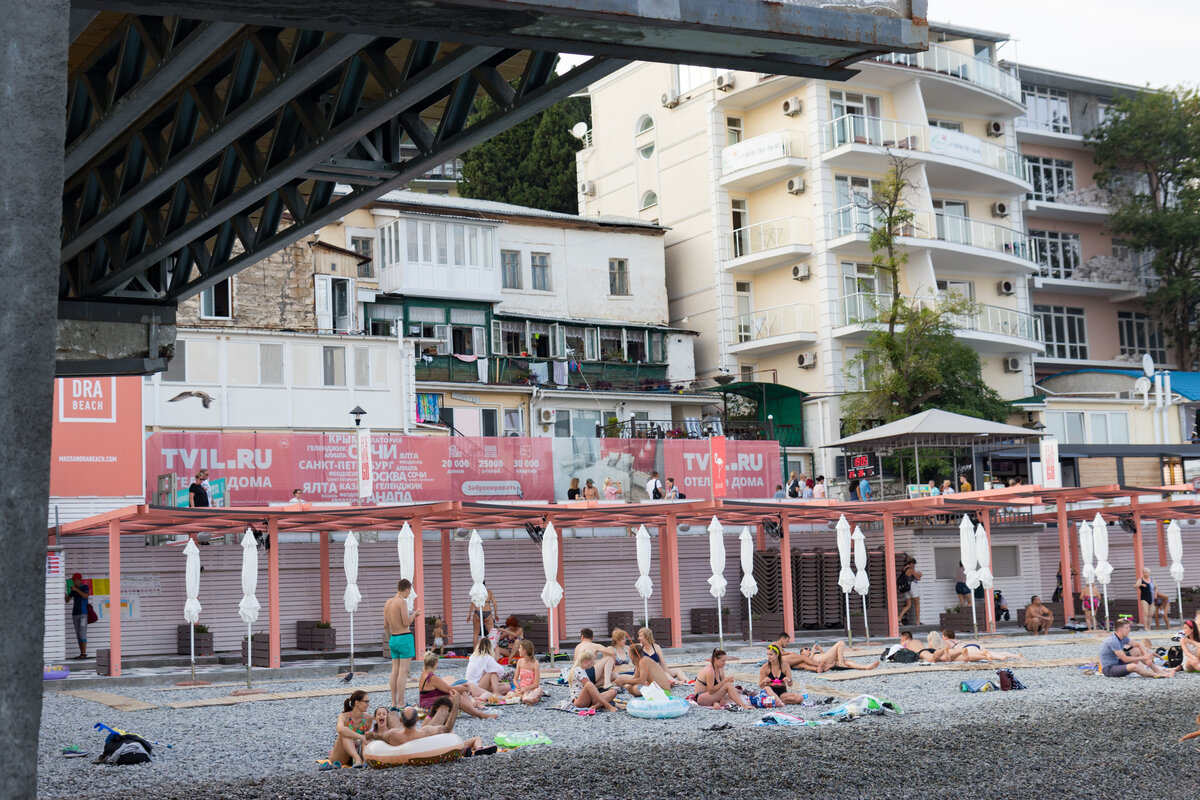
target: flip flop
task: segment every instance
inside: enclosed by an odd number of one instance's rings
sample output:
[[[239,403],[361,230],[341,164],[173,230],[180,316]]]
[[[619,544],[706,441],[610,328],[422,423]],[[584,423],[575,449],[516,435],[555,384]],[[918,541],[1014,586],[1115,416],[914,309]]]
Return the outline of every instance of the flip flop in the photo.
[[[325,762],[318,765],[318,770],[323,771],[332,770],[336,769],[340,767],[337,763]]]

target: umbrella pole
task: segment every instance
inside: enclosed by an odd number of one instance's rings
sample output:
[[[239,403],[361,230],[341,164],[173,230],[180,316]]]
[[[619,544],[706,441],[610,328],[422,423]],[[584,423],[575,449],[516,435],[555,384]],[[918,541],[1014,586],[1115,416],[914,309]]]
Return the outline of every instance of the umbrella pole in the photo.
[[[1180,617],[1181,625],[1184,620],[1184,613],[1182,601],[1181,588],[1181,582],[1177,580],[1177,598],[1178,606]]]
[[[549,634],[548,649],[551,665],[553,665],[554,655],[554,644],[555,640],[554,631],[554,612],[553,608],[548,608]]]
[[[847,646],[853,647],[850,611],[849,592],[845,593],[846,611],[847,637]]]
[[[977,616],[976,605],[973,601],[973,589],[972,591],[972,604],[971,602],[973,629],[975,638],[978,638]]]
[[[251,669],[253,653],[253,649],[252,630],[251,623],[248,623],[247,644],[247,658],[246,662],[247,676],[247,688],[252,688],[252,682]]]
[[[645,627],[649,628],[648,603],[648,598],[644,598],[644,614],[643,621]]]
[[[486,632],[484,628],[484,623],[483,610],[481,606],[479,610],[480,626],[480,638],[486,638]]]
[[[747,601],[747,617],[749,641],[752,646],[753,643],[753,632],[752,613],[751,600],[748,596]]]
[[[354,670],[354,615],[353,611],[350,615],[350,636],[349,659],[349,670],[352,674]]]
[[[191,680],[195,682],[195,664],[194,641],[194,622],[189,625],[191,660]]]
[[[1109,614],[1109,611],[1107,595],[1107,584],[1103,584],[1102,589],[1104,598],[1106,631],[1111,629]]]
[[[718,621],[719,647],[723,648],[723,625],[722,612],[720,598],[717,598]]]
[[[866,596],[862,596],[865,635],[866,639],[866,644],[870,645],[869,626],[869,622],[867,618],[867,600]]]

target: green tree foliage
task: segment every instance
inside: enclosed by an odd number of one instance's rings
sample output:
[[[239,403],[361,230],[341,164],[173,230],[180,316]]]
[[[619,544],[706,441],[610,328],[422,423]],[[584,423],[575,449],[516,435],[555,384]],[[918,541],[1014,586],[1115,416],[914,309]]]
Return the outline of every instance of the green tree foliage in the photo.
[[[583,143],[570,132],[577,122],[590,120],[589,102],[583,98],[568,98],[527,120],[495,136],[466,152],[462,158],[462,178],[458,184],[459,194],[464,197],[496,201],[573,214],[578,212],[575,155]],[[470,124],[497,112],[497,106],[490,97],[483,97],[469,120]]]
[[[1147,308],[1173,345],[1177,365],[1190,370],[1200,357],[1196,309],[1200,304],[1200,95],[1194,87],[1173,90],[1147,91],[1130,96],[1117,96],[1106,119],[1088,134],[1098,169],[1096,183],[1110,193],[1112,209],[1108,227],[1135,250],[1154,252],[1153,266],[1161,281],[1147,296]]]

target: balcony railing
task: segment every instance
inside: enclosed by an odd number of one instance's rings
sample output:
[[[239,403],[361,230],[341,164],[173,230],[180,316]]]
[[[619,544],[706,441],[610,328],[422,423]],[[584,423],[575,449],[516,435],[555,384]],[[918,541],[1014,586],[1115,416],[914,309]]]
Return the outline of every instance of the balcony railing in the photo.
[[[800,136],[790,131],[781,130],[752,138],[725,147],[721,153],[722,173],[726,175],[764,163],[782,158],[803,158],[802,140]]]
[[[899,228],[896,232],[899,236],[943,241],[981,248],[1032,261],[1035,255],[1031,238],[1022,231],[970,218],[937,212],[916,212],[911,222]],[[869,233],[879,222],[879,215],[871,209],[855,204],[840,207],[830,214],[828,221],[832,238],[858,233]]]
[[[565,388],[599,390],[635,391],[668,391],[673,387],[666,381],[667,364],[608,361],[585,361],[580,363],[580,370],[568,372]],[[531,368],[536,363],[546,364],[547,382],[553,382],[553,370],[548,367],[549,358],[494,356],[489,359],[488,383],[528,386],[539,382],[537,367]],[[415,379],[421,381],[480,383],[476,362],[464,362],[452,355],[433,355],[418,359],[415,366]]]
[[[890,53],[878,56],[874,60],[931,71],[960,78],[1019,103],[1022,101],[1021,87],[1018,79],[988,60],[968,55],[942,45],[930,44],[927,51],[916,53]]]
[[[813,306],[806,304],[790,304],[750,312],[737,316],[738,342],[747,342],[804,331],[815,331],[815,315]]]
[[[1008,308],[981,304],[974,304],[975,313],[952,315],[956,329],[1016,337],[1037,342],[1042,342],[1041,319],[1034,315]],[[848,325],[880,322],[891,308],[893,298],[890,293],[861,292],[843,296],[842,301],[842,323]],[[905,305],[934,309],[940,301],[938,297],[901,296]]]
[[[1112,201],[1111,193],[1095,185],[1091,185],[1052,194],[1045,194],[1041,199],[1045,201],[1067,205],[1076,206],[1108,209]],[[1039,199],[1030,193],[1030,199]]]
[[[811,244],[811,238],[807,218],[785,217],[758,223],[734,230],[731,236],[731,258],[738,258],[790,245]]]
[[[727,439],[757,441],[777,441],[786,446],[803,446],[803,435],[799,425],[778,424],[771,420],[712,419],[706,420],[693,418],[680,421],[653,419],[631,419],[606,425],[597,423],[597,435],[609,438],[660,439],[704,439],[724,435]]]
[[[822,151],[826,152],[848,144],[862,144],[885,148],[933,153],[979,164],[1003,172],[1021,181],[1026,181],[1024,162],[1017,151],[957,131],[849,113],[835,119],[825,125],[822,132]]]

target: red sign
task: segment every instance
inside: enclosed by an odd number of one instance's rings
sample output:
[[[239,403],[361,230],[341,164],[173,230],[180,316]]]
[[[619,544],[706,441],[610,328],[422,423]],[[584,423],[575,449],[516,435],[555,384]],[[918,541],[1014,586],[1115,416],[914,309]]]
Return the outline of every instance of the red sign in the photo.
[[[725,492],[720,495],[735,499],[770,498],[774,493],[774,486],[780,482],[779,444],[773,441],[726,441],[719,436],[724,442],[723,453],[715,443],[710,447],[709,440],[667,440],[663,442],[665,475],[674,478],[677,486],[690,500],[713,498],[712,483],[714,479],[723,480]],[[723,462],[720,476],[714,463],[719,453]]]
[[[726,471],[726,440],[723,435],[709,439],[711,458],[711,493],[714,498],[727,496]]]
[[[112,497],[139,495],[142,479],[142,442],[141,379],[137,377],[100,377],[96,378],[64,378],[55,381],[52,435],[51,495],[61,497],[93,496]]]
[[[225,477],[232,507],[286,502],[297,487],[309,501],[350,503],[358,498],[360,473],[356,434],[201,433],[165,432],[152,434],[146,441],[147,481],[167,472],[192,476],[201,468],[209,469],[211,478]],[[373,432],[370,441],[374,501],[381,504],[412,502],[514,500],[551,501],[553,497],[551,438],[492,438],[401,436]]]

